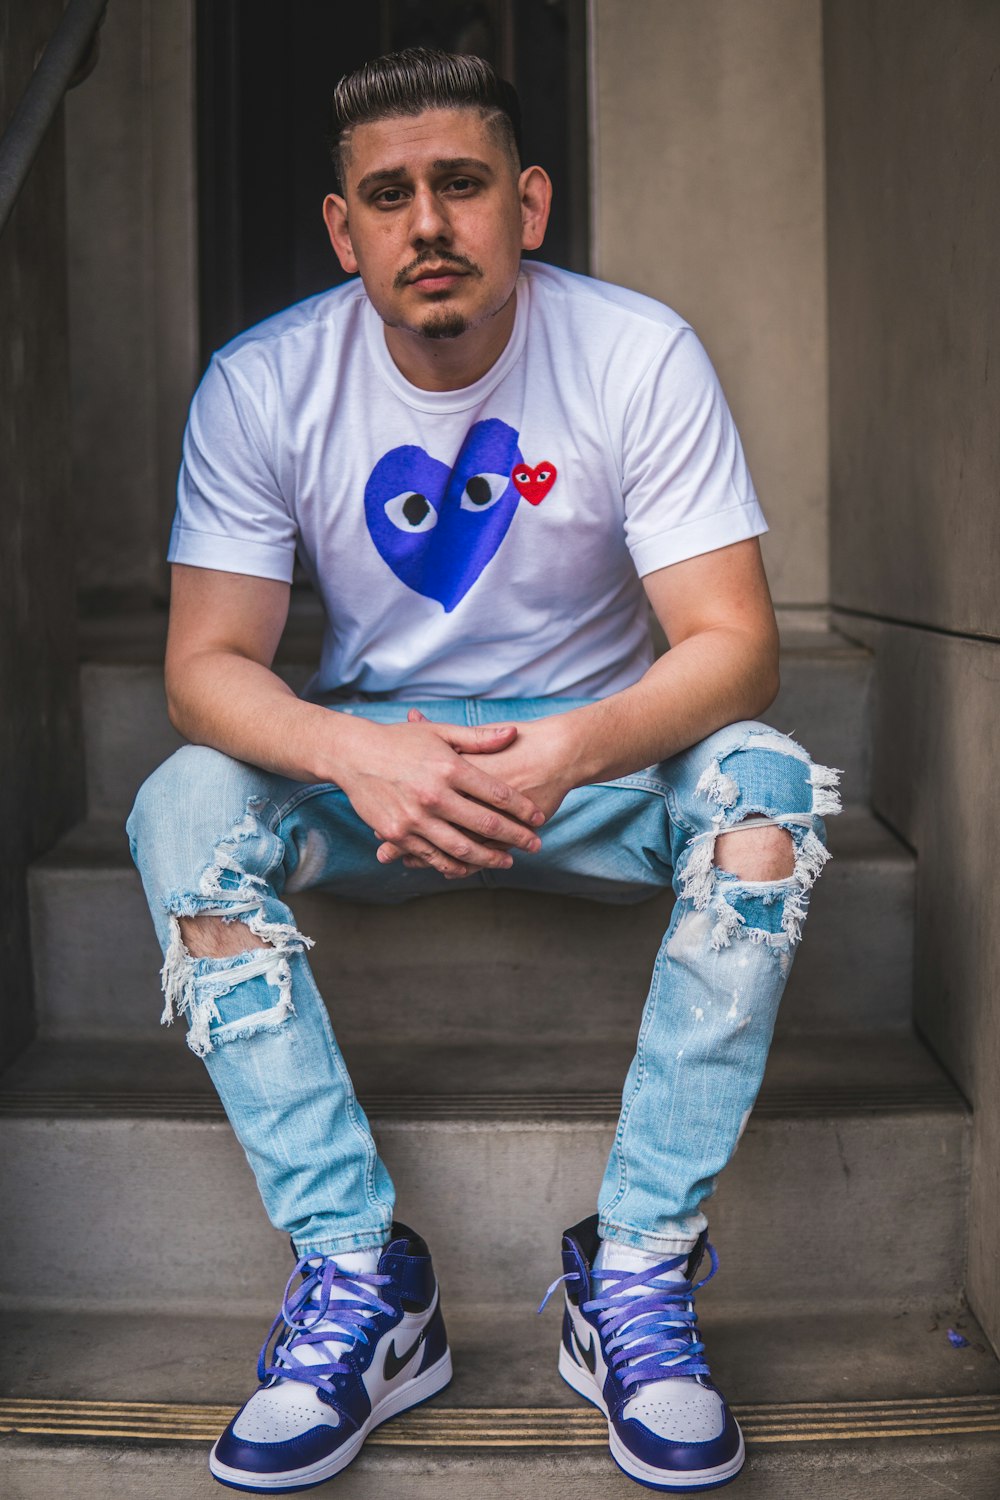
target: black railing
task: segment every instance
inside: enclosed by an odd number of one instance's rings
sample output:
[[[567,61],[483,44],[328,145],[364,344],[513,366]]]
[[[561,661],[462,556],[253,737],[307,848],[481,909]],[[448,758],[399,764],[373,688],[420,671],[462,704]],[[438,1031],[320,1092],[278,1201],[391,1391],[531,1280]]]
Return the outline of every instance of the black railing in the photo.
[[[0,234],[4,229],[46,133],[68,88],[87,76],[92,46],[108,0],[70,0],[59,24],[52,36],[0,141]]]

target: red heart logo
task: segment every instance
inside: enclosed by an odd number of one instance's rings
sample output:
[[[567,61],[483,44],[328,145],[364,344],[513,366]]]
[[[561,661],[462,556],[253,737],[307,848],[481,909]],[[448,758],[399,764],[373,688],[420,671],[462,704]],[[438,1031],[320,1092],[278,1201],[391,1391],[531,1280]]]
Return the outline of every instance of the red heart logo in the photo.
[[[526,464],[517,465],[512,472],[512,480],[520,495],[533,505],[538,505],[549,492],[557,477],[557,470],[552,463],[544,461],[533,468]]]

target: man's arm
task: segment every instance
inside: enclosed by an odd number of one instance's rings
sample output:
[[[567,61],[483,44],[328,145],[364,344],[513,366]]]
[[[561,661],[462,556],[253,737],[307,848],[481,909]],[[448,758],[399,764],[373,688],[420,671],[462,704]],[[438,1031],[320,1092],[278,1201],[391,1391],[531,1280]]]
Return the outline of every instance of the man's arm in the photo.
[[[754,537],[647,574],[643,585],[671,646],[632,687],[581,709],[520,725],[517,740],[490,758],[491,769],[530,796],[550,817],[570,789],[627,775],[676,754],[729,723],[761,715],[778,691],[778,634],[758,542]]]
[[[650,602],[671,646],[634,686],[568,716],[574,750],[571,786],[624,776],[677,753],[729,723],[761,715],[774,700],[779,686],[777,628],[757,538],[751,538],[651,573],[643,581]]]
[[[487,756],[517,739],[516,726],[470,728],[425,722],[385,726],[304,702],[270,669],[288,613],[290,586],[278,581],[174,564],[166,666],[166,692],[171,723],[191,741],[213,747],[248,763],[306,783],[333,782],[342,788],[363,821],[410,856],[418,855],[448,876],[465,875],[471,867],[510,865],[509,847],[534,850],[539,841],[532,828],[544,819],[536,803],[495,775]]]

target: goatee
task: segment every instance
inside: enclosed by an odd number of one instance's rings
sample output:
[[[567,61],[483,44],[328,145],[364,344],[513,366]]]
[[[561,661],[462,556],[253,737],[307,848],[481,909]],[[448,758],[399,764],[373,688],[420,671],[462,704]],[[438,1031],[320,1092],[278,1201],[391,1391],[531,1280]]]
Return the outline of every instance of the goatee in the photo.
[[[442,311],[427,318],[421,326],[420,331],[422,336],[432,339],[450,339],[459,337],[467,331],[468,325],[466,318],[458,311]]]

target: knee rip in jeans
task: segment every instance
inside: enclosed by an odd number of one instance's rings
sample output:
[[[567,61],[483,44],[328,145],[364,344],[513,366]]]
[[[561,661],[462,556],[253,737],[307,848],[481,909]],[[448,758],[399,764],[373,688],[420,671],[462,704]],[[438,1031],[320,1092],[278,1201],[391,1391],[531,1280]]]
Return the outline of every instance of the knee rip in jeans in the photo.
[[[810,890],[830,855],[815,827],[816,820],[840,812],[841,804],[837,788],[841,773],[832,768],[813,764],[805,750],[789,738],[773,731],[753,730],[723,756],[711,762],[697,782],[696,793],[715,805],[713,828],[690,839],[686,862],[680,875],[681,897],[690,900],[695,912],[709,914],[714,919],[709,933],[710,946],[718,952],[738,936],[776,949],[786,967],[807,913]],[[761,882],[744,880],[715,865],[715,846],[718,835],[731,829],[778,826],[788,831],[794,843],[794,867],[787,878]]]
[[[206,1057],[220,1043],[241,1040],[282,1026],[293,1014],[289,957],[312,946],[312,940],[300,933],[293,923],[268,918],[267,904],[277,901],[264,878],[246,867],[253,862],[254,844],[269,835],[259,817],[267,802],[251,798],[244,816],[213,850],[213,858],[200,877],[197,892],[172,892],[166,902],[170,924],[170,936],[161,975],[165,1003],[160,1023],[170,1025],[176,1016],[185,1015],[189,1022],[188,1045],[197,1056]],[[180,918],[213,915],[228,923],[241,922],[265,944],[225,958],[197,958],[189,952],[182,938]],[[226,1021],[218,1002],[236,988],[262,976],[277,993],[275,1003]]]

